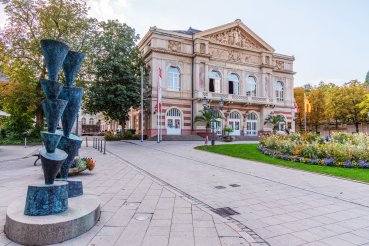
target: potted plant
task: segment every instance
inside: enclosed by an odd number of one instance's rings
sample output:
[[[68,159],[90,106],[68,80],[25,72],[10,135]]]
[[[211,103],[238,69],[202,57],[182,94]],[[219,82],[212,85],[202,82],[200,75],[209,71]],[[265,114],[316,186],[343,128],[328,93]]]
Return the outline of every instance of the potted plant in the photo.
[[[233,139],[230,135],[231,132],[233,132],[233,129],[229,127],[225,127],[227,128],[224,128],[225,136],[223,136],[223,141],[226,142],[232,142],[233,140]]]
[[[199,115],[195,117],[194,122],[196,123],[198,122],[205,123],[206,137],[208,133],[208,130],[211,126],[211,119],[212,121],[211,113],[209,111],[205,110],[199,112],[203,115]]]

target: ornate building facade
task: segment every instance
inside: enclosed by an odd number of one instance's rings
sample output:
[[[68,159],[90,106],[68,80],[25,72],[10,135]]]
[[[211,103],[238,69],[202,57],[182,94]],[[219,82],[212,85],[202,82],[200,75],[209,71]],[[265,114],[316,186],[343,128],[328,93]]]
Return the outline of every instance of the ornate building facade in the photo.
[[[256,136],[264,131],[271,131],[273,127],[269,124],[264,125],[264,120],[269,114],[282,115],[286,122],[279,125],[280,130],[288,128],[293,132],[295,128],[293,119],[294,115],[293,93],[294,75],[293,67],[294,57],[275,53],[274,49],[239,20],[230,23],[203,31],[190,28],[186,31],[171,31],[152,27],[139,43],[138,45],[149,72],[149,81],[152,87],[151,112],[145,116],[144,131],[149,138],[157,135],[157,127],[156,104],[159,70],[162,71],[161,87],[162,91],[162,99],[161,126],[163,135],[180,135],[203,134],[205,130],[205,124],[193,122],[195,118],[204,109],[203,102],[205,97],[212,106],[218,107],[220,99],[225,102],[224,107],[217,109],[216,131],[218,135],[222,134],[225,127],[233,128],[231,135],[248,136]],[[139,118],[139,112],[135,111],[130,116]]]

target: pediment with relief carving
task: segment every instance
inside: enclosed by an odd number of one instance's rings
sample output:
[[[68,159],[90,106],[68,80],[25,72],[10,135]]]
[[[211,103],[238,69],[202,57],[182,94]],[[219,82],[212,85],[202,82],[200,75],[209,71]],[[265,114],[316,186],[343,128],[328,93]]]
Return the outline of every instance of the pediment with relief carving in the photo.
[[[248,34],[245,31],[238,27],[235,27],[225,30],[205,36],[204,38],[207,38],[212,42],[225,45],[234,46],[247,49],[262,51],[267,51],[267,49],[260,44]]]

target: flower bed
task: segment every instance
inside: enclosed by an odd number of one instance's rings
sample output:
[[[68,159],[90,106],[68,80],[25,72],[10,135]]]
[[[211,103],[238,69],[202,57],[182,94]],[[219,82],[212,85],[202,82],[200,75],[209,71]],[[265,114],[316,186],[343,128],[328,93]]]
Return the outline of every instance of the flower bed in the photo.
[[[325,139],[318,135],[313,133],[306,133],[304,134],[282,135],[276,134],[269,136],[262,136],[258,148],[266,155],[276,158],[314,165],[331,166],[350,168],[369,168],[369,137],[364,134],[346,135],[348,134],[338,133],[332,134],[330,138]]]

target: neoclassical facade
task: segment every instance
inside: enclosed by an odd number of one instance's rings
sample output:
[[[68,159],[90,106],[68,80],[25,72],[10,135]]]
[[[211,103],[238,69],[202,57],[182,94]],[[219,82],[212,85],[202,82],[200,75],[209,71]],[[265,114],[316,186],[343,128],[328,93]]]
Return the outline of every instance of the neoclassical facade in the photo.
[[[247,136],[256,136],[264,131],[271,131],[272,126],[268,124],[264,125],[264,120],[269,114],[282,115],[285,119],[285,124],[280,123],[280,129],[288,128],[293,132],[295,128],[293,119],[294,115],[293,94],[294,73],[293,68],[294,57],[275,53],[274,49],[239,20],[230,23],[203,31],[196,30],[191,28],[185,31],[177,30],[171,31],[152,27],[138,44],[140,50],[149,71],[149,81],[152,86],[151,113],[145,117],[144,129],[149,138],[157,135],[157,125],[156,104],[159,70],[162,70],[162,99],[161,126],[163,135],[180,135],[203,134],[205,130],[205,124],[194,122],[194,118],[204,109],[203,102],[205,97],[214,106],[219,108],[217,111],[216,131],[218,135],[222,134],[225,127],[230,127],[234,130],[230,135]],[[139,118],[139,112],[133,112],[130,117]],[[219,109],[220,99],[225,102],[224,107]],[[135,128],[139,129],[138,119]]]

